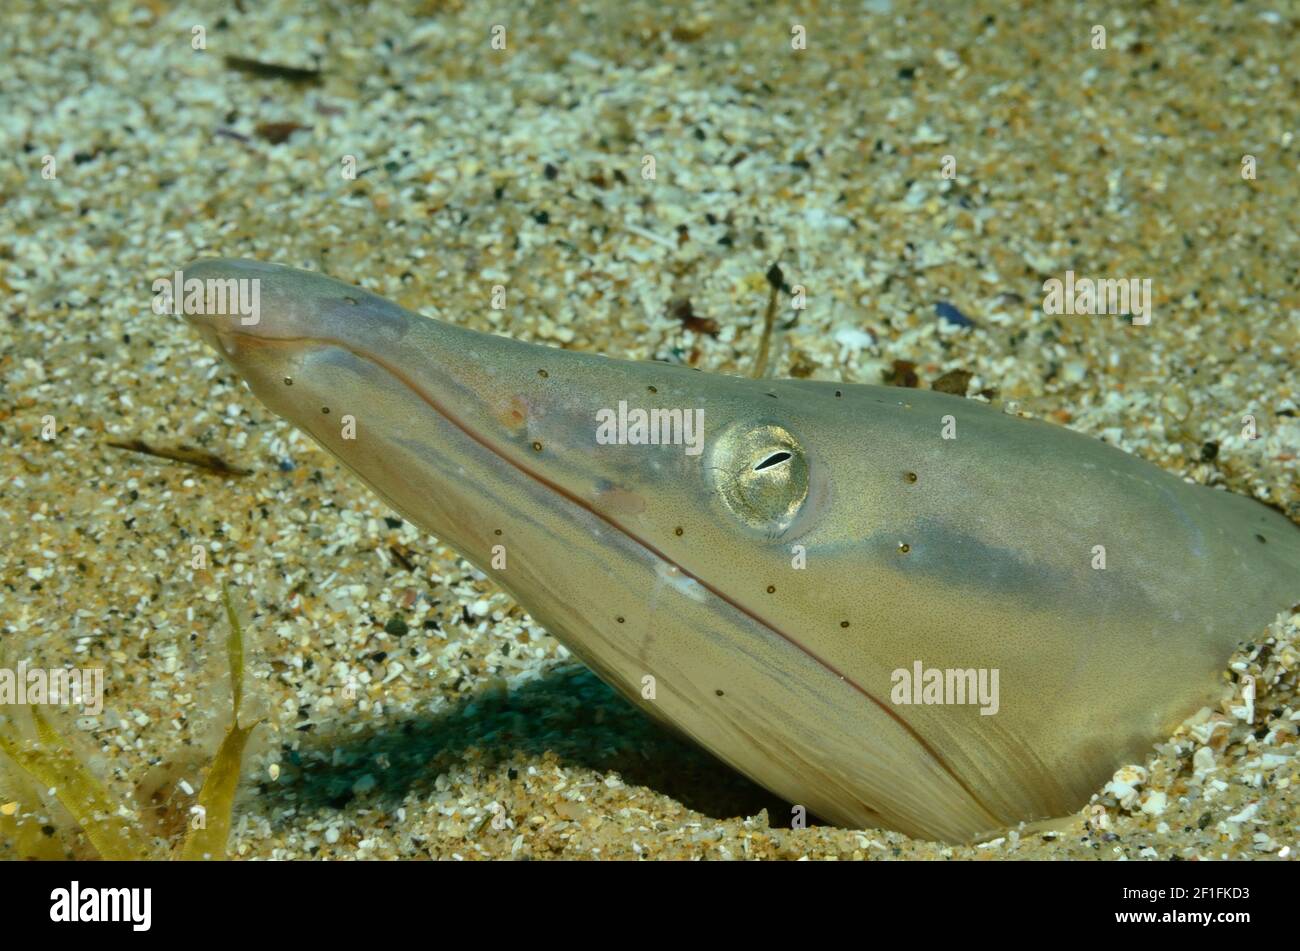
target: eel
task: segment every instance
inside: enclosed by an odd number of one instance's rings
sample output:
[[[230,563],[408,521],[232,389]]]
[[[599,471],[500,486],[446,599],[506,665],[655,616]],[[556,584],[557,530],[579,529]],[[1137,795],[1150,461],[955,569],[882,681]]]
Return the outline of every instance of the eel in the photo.
[[[1235,648],[1291,605],[1300,590],[1300,528],[1256,500],[1190,483],[1086,435],[945,393],[805,380],[754,380],[527,344],[421,316],[362,289],[316,273],[248,260],[204,259],[185,267],[189,321],[267,407],[306,432],[404,517],[445,542],[486,573],[593,671],[637,706],[789,802],[842,827],[882,827],[957,844],[1078,810],[1121,764],[1140,760],[1185,717],[1222,697],[1226,662]],[[259,289],[256,320],[207,293],[243,279]]]

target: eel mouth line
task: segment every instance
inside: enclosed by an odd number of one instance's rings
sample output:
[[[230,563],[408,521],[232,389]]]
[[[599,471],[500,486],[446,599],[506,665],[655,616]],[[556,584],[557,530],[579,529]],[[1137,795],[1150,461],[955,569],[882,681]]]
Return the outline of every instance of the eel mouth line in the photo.
[[[507,455],[445,408],[419,385],[400,370],[372,353],[359,351],[347,343],[331,338],[306,336],[296,337],[265,337],[230,329],[214,333],[238,338],[257,347],[270,347],[299,345],[338,348],[361,360],[375,365],[396,379],[438,415],[512,469],[606,524],[625,538],[695,582],[719,600],[801,652],[864,697],[892,719],[944,770],[997,827],[1007,824],[991,811],[952,767],[909,722],[860,685],[839,671],[836,667],[775,625],[706,580],[693,574],[652,544],[565,488]]]

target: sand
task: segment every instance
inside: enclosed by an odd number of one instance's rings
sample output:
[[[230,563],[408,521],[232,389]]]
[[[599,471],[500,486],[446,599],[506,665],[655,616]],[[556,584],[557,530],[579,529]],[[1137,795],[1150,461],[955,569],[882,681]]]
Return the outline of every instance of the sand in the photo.
[[[1071,3],[958,5],[869,0],[853,16],[816,8],[794,19],[763,4],[711,3],[679,16],[654,3],[582,4],[505,16],[479,2],[352,4],[302,17],[288,3],[106,3],[82,10],[9,0],[0,50],[0,630],[10,658],[105,668],[105,712],[59,720],[104,781],[164,842],[182,828],[228,710],[219,580],[230,578],[250,634],[246,708],[264,718],[246,760],[230,851],[241,858],[1193,858],[1298,856],[1300,840],[1296,618],[1241,635],[1253,644],[1224,675],[1226,699],[1051,829],[1013,830],[993,842],[952,848],[879,830],[791,829],[790,807],[656,727],[619,699],[475,569],[392,513],[328,456],[259,404],[176,318],[152,313],[152,282],[201,254],[241,256],[322,269],[433,316],[539,343],[745,374],[754,363],[773,262],[808,298],[772,356],[777,375],[929,386],[952,370],[970,373],[969,394],[1112,442],[1184,477],[1257,497],[1300,519],[1298,155],[1294,14],[1266,3],[1233,4],[1231,13],[1177,6],[1087,18]],[[1043,281],[1066,273],[1152,280],[1151,322],[1043,313]],[[14,800],[0,805],[47,822],[69,855],[89,848],[56,804]],[[111,444],[199,448],[249,475],[220,474]],[[509,284],[511,305],[489,307],[494,284]],[[1256,678],[1253,704],[1242,698],[1243,673]],[[194,544],[207,546],[209,565],[192,567]]]

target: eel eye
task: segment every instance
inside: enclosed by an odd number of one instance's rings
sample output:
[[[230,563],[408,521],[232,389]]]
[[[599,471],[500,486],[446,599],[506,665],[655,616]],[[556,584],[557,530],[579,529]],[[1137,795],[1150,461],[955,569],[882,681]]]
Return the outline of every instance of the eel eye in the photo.
[[[714,444],[710,461],[710,471],[716,490],[727,509],[748,528],[774,536],[789,528],[808,495],[809,477],[807,458],[801,446],[787,430],[774,424],[728,428]]]

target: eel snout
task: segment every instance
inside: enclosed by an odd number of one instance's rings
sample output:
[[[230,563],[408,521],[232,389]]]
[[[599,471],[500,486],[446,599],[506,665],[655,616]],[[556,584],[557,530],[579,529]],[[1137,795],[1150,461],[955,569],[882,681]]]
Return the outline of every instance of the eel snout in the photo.
[[[252,352],[277,343],[332,343],[364,352],[367,342],[378,339],[396,342],[408,331],[409,314],[386,299],[352,286],[340,295],[334,282],[303,272],[249,260],[213,258],[195,262],[183,268],[182,311],[187,321],[215,348],[243,372]]]

